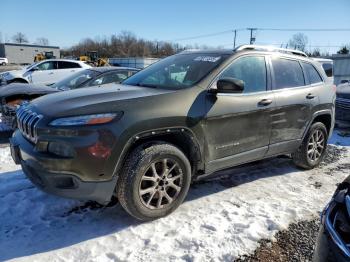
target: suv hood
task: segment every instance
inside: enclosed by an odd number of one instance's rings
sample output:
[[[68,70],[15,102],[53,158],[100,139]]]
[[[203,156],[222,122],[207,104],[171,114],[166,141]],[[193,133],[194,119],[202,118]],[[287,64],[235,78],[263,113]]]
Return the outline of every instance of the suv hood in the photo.
[[[337,86],[337,89],[336,94],[338,98],[341,98],[350,99],[350,84],[348,83],[344,84],[342,84]]]
[[[41,97],[32,101],[31,106],[35,112],[51,117],[55,117],[94,114],[105,113],[122,110],[123,108],[122,104],[127,103],[130,105],[128,100],[168,93],[175,91],[161,89],[149,88],[125,85],[110,84],[103,87],[94,87],[84,88],[51,94],[46,96]]]

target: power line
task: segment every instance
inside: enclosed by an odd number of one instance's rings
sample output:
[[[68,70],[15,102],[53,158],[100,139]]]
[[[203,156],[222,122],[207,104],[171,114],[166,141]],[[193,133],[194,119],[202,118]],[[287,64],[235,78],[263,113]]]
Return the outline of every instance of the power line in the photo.
[[[200,35],[183,38],[181,38],[170,40],[173,41],[180,41],[191,40],[201,38],[203,38],[215,36],[226,34],[230,34],[235,32],[233,31],[241,31],[246,29],[241,28],[243,29],[239,29],[229,30],[213,33]]]
[[[297,29],[289,28],[281,29],[283,28],[256,28],[257,30],[264,31],[308,31],[325,32],[341,32],[350,31],[350,28],[327,28],[322,29],[312,28],[306,28],[302,29],[302,28]]]
[[[181,41],[197,39],[202,38],[211,37],[226,34],[234,33],[234,32],[247,30],[251,31],[251,33],[256,30],[261,31],[287,31],[285,32],[292,31],[305,31],[326,32],[350,32],[350,28],[240,28],[238,29],[228,30],[217,32],[206,34],[174,39],[170,41]]]

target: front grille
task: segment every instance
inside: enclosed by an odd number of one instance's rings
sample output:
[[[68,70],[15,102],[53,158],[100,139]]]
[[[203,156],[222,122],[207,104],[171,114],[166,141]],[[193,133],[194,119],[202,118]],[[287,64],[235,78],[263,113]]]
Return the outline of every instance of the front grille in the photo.
[[[350,99],[340,98],[336,98],[336,105],[337,107],[345,109],[349,109],[350,111]]]
[[[39,122],[42,118],[43,116],[34,112],[33,112],[25,107],[26,106],[21,106],[17,111],[16,115],[17,117],[17,125],[22,134],[29,140],[34,143],[38,142],[37,141],[37,128],[36,128]]]

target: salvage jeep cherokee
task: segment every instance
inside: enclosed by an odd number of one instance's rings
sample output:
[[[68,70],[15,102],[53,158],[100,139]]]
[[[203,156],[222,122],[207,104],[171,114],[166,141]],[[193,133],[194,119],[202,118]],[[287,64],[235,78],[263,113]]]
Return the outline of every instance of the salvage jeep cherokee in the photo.
[[[74,90],[45,96],[20,107],[17,112],[18,128],[11,140],[12,155],[16,163],[21,165],[26,176],[36,185],[44,191],[66,197],[108,203],[114,195],[129,214],[141,220],[149,220],[165,216],[177,208],[187,195],[191,181],[204,177],[214,172],[241,164],[283,154],[291,154],[294,162],[297,166],[308,169],[317,166],[324,156],[328,137],[333,131],[335,91],[334,86],[326,81],[326,75],[320,66],[301,52],[287,49],[274,49],[258,46],[242,46],[233,51],[186,51],[164,59],[139,72],[114,88],[91,88],[83,90]]]

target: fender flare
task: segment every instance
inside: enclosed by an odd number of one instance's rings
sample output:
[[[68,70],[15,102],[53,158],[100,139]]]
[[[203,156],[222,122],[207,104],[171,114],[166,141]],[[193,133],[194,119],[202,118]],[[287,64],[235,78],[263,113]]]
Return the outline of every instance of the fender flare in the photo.
[[[334,119],[334,115],[331,109],[322,109],[324,110],[317,111],[313,114],[312,118],[309,122],[306,129],[305,129],[304,133],[302,137],[302,141],[304,139],[309,129],[314,121],[318,116],[325,115],[329,115],[331,118],[332,124],[330,129],[330,133],[331,133],[333,129]]]
[[[186,127],[171,127],[167,128],[155,129],[146,131],[136,134],[129,138],[129,140],[125,144],[123,148],[116,164],[113,172],[113,176],[119,177],[120,170],[121,170],[124,163],[129,153],[134,147],[135,143],[139,143],[142,144],[142,140],[146,142],[150,140],[156,141],[162,140],[158,138],[167,136],[176,135],[183,135],[187,137],[191,143],[193,147],[190,147],[198,154],[194,157],[197,163],[194,169],[200,168],[204,165],[203,156],[204,156],[203,151],[198,140],[196,136],[192,130]]]

